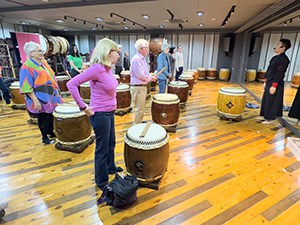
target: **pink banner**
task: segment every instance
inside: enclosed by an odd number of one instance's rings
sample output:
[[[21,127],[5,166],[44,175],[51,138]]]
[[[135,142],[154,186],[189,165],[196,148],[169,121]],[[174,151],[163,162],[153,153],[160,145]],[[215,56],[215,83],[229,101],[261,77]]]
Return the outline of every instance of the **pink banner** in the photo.
[[[18,44],[18,46],[21,58],[22,63],[24,63],[27,59],[26,54],[23,49],[24,48],[24,44],[29,41],[32,41],[37,43],[40,44],[40,41],[39,34],[27,33],[23,33],[19,32],[21,33],[16,33],[16,37]]]

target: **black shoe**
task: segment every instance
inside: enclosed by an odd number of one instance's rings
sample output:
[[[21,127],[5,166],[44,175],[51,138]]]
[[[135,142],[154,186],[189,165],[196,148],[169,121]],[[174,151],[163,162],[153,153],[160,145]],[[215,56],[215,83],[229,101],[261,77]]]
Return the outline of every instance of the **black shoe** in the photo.
[[[44,138],[42,139],[42,143],[43,143],[47,145],[50,144],[54,144],[55,142],[55,140],[51,140],[47,138],[48,139]]]
[[[53,132],[53,134],[48,134],[47,136],[50,138],[56,138],[56,136]]]
[[[109,171],[109,174],[114,174],[118,172],[122,172],[124,170],[120,167],[116,167],[116,170],[114,171]]]

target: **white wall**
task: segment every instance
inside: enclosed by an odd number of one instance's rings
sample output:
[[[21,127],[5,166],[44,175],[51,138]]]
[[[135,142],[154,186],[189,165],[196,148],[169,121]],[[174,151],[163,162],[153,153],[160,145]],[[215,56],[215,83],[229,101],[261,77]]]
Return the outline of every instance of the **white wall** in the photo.
[[[15,30],[14,24],[11,24],[2,22],[3,30],[1,26],[0,28],[1,28],[0,34],[0,38],[6,39],[4,38],[10,38],[10,32],[15,32],[18,30]]]
[[[258,69],[267,69],[268,66],[271,59],[274,55],[273,48],[278,42],[281,38],[286,38],[291,40],[292,46],[286,53],[290,60],[290,64],[287,70],[285,78],[285,81],[291,81],[295,72],[300,72],[300,59],[299,61],[300,53],[300,44],[299,46],[300,38],[300,32],[285,32],[287,33],[279,32],[267,32],[269,33],[264,33],[263,38],[262,48],[261,49]]]

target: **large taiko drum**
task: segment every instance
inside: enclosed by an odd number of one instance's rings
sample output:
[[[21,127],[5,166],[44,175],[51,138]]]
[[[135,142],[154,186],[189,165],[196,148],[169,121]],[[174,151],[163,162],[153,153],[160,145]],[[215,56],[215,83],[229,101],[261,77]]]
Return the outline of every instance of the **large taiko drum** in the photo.
[[[117,83],[120,84],[120,76],[118,74],[114,74],[115,79],[119,82]]]
[[[251,82],[255,81],[256,77],[256,70],[254,69],[247,69],[246,74],[246,82]]]
[[[131,100],[131,96],[130,89],[129,85],[125,84],[119,84],[116,91],[118,92],[116,94],[117,98],[117,105],[116,114],[120,115],[124,115],[126,113],[130,111]]]
[[[149,45],[149,49],[150,53],[151,53],[156,56],[158,56],[161,52],[161,47],[163,43],[163,38],[151,38],[150,41]]]
[[[264,82],[265,78],[266,70],[262,69],[261,69],[259,70],[258,71],[257,76],[257,80],[260,82]]]
[[[24,95],[19,93],[20,91],[20,82],[18,81],[13,82],[10,86],[10,90],[11,98],[14,104],[19,105],[25,105],[25,97]]]
[[[294,75],[292,81],[291,86],[295,88],[298,88],[300,84],[300,73],[298,72],[294,73]]]
[[[220,117],[224,117],[228,119],[236,119],[241,118],[242,115],[244,111],[246,102],[246,93],[244,89],[243,88],[227,87],[222,87],[219,92],[218,99],[217,107],[217,111]]]
[[[39,35],[39,39],[41,48],[43,51],[44,55],[47,55],[49,51],[49,44],[47,38],[41,34],[37,34]]]
[[[197,69],[198,73],[198,80],[205,80],[207,72],[206,68],[199,68]]]
[[[130,84],[130,71],[121,71],[120,76],[120,83]]]
[[[68,42],[65,38],[58,36],[56,36],[56,40],[57,40],[60,46],[60,54],[66,54],[69,48],[68,47]]]
[[[79,90],[80,90],[80,94],[84,102],[88,102],[89,104],[90,100],[90,83],[88,82],[81,84]]]
[[[198,71],[196,70],[186,70],[188,71],[184,71],[183,74],[188,74],[192,75],[194,79],[194,83],[197,83],[198,77]]]
[[[216,80],[217,76],[217,72],[216,68],[208,68],[207,71],[206,75],[206,79],[211,80]]]
[[[221,68],[219,71],[219,80],[224,81],[228,81],[230,76],[230,70],[227,68]]]
[[[159,124],[169,131],[175,131],[172,129],[176,128],[179,117],[180,108],[179,107],[179,103],[180,101],[177,95],[173,94],[169,94],[163,93],[162,94],[158,94],[154,95],[151,107],[152,120],[156,123]]]
[[[54,120],[54,132],[57,138],[58,142],[64,145],[75,145],[82,144],[88,141],[92,135],[92,129],[89,120],[88,116],[82,111],[81,111],[77,105],[69,103],[65,103],[56,107],[53,113]]]
[[[168,93],[172,94],[176,94],[179,98],[180,102],[180,108],[181,110],[185,110],[186,103],[188,99],[189,93],[189,85],[184,81],[173,81],[169,83],[168,88]]]
[[[156,124],[151,124],[147,131],[145,136],[141,135],[147,125],[146,123],[141,123],[133,126],[128,129],[124,138],[125,142],[124,149],[124,157],[126,169],[129,174],[133,175],[137,178],[140,183],[149,183],[154,182],[160,180],[165,173],[166,172],[169,158],[169,150],[168,135],[164,128]]]
[[[181,81],[185,81],[189,86],[189,95],[193,94],[192,93],[192,92],[194,85],[194,79],[192,75],[188,74],[183,74],[179,76],[179,80]]]
[[[66,83],[67,85],[67,82],[71,79],[67,76],[56,76],[56,78],[60,91],[61,94],[64,94],[69,92]]]

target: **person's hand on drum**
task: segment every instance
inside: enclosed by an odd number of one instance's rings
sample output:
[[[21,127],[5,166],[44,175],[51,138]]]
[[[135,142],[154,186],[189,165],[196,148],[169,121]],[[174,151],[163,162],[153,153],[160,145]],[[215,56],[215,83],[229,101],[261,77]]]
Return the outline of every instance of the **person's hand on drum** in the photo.
[[[93,112],[91,107],[88,107],[84,109],[84,111],[87,116],[91,116],[94,115],[94,112]]]

